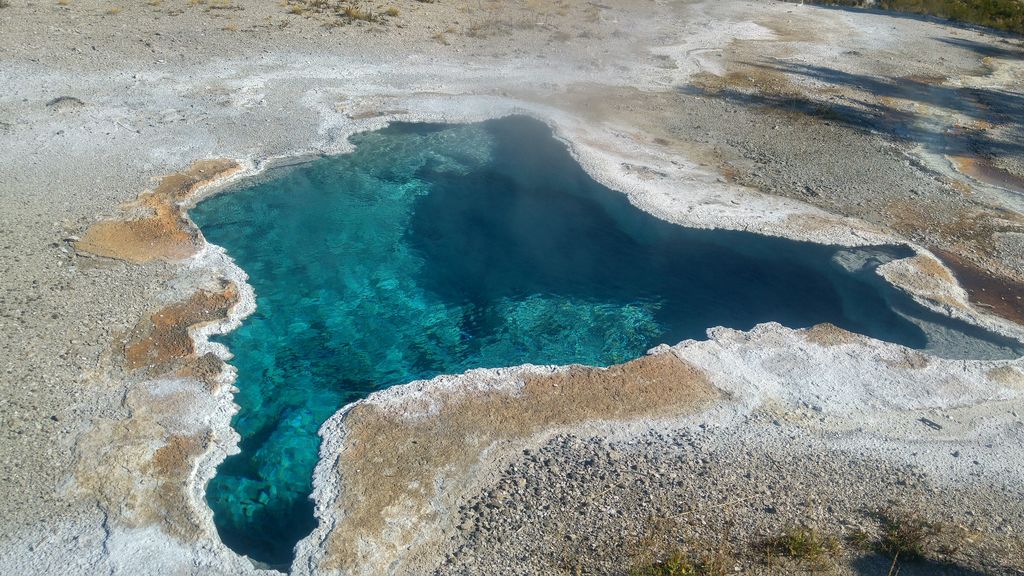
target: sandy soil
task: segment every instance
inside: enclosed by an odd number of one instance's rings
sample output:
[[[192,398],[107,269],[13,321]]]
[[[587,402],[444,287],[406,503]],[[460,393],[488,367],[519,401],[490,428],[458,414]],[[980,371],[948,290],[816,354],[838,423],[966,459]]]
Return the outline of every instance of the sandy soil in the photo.
[[[237,440],[229,427],[233,379],[226,351],[205,341],[206,335],[233,327],[253,306],[245,275],[191,226],[184,209],[198,197],[295,155],[344,152],[348,135],[396,120],[470,121],[510,113],[528,113],[549,122],[593,177],[625,193],[641,208],[682,225],[733,228],[843,245],[909,241],[920,256],[893,266],[886,275],[928,306],[1009,335],[1020,335],[1024,274],[1023,50],[1020,40],[908,18],[772,2],[617,0],[613,2],[393,2],[400,13],[366,22],[259,0],[11,2],[0,10],[0,286],[0,568],[18,574],[245,573],[255,567],[220,544],[203,500],[203,485]],[[520,571],[622,573],[628,563],[671,546],[697,547],[717,530],[714,494],[747,494],[753,476],[773,494],[801,492],[736,511],[736,548],[802,518],[823,527],[854,523],[854,509],[891,500],[977,536],[956,538],[957,552],[931,557],[956,569],[1000,573],[1024,570],[1020,398],[1024,377],[1022,362],[946,361],[829,330],[804,333],[769,325],[751,334],[720,332],[709,342],[680,344],[671,352],[700,371],[712,406],[680,399],[679,411],[576,412],[573,419],[542,420],[479,443],[469,465],[449,466],[444,449],[434,454],[454,488],[404,510],[379,531],[368,521],[354,556],[343,529],[356,504],[346,498],[344,466],[362,466],[345,439],[366,430],[353,415],[387,404],[398,423],[424,405],[465,397],[493,416],[523,392],[521,370],[488,375],[490,394],[479,393],[476,376],[395,388],[328,423],[316,494],[321,527],[301,546],[297,572],[399,573]],[[581,475],[598,450],[570,446],[555,433],[631,447],[601,471],[612,478],[624,462],[647,477],[696,478],[691,461],[704,462],[704,479],[622,490],[557,480],[564,469]],[[650,516],[680,514],[672,505],[644,509],[644,493],[705,510],[655,537],[627,563],[593,551],[624,546],[629,533],[654,531]],[[620,497],[618,522],[598,521],[564,502]],[[523,448],[547,454],[545,490],[510,490],[535,459]],[[498,522],[486,510],[497,488],[518,504]],[[564,503],[549,525],[530,516],[555,501]],[[848,551],[835,569],[853,571],[864,556]],[[776,570],[740,553],[741,571]],[[913,470],[913,481],[897,482],[878,470]],[[559,549],[566,530],[583,544]],[[663,460],[690,445],[699,455]],[[460,445],[460,429],[452,428],[444,445]],[[424,455],[394,452],[395,465]],[[696,444],[678,438],[702,429]],[[556,553],[572,561],[543,564]],[[816,465],[795,465],[797,453]]]

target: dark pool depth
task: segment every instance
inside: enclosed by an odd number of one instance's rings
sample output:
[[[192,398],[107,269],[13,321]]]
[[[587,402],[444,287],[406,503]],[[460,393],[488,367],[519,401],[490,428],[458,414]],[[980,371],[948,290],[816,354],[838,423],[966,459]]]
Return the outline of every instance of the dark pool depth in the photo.
[[[257,311],[237,330],[219,339],[235,354],[239,411],[232,424],[241,436],[241,453],[224,461],[206,492],[221,538],[230,548],[270,565],[287,566],[295,543],[315,527],[309,493],[319,445],[318,428],[337,409],[378,389],[444,373],[528,363],[609,365],[634,358],[656,344],[704,338],[707,327],[722,325],[744,330],[768,320],[799,328],[827,322],[881,339],[925,349],[929,339],[915,321],[944,322],[956,333],[973,329],[932,315],[879,280],[873,269],[881,262],[910,253],[894,247],[850,251],[739,232],[693,230],[666,223],[631,206],[626,197],[592,181],[542,123],[517,117],[470,125],[400,125],[354,137],[355,152],[277,171],[251,185],[204,201],[190,213],[210,242],[223,246],[249,275],[257,296]],[[837,262],[853,260],[862,264],[853,273]],[[978,338],[999,341],[974,329]]]

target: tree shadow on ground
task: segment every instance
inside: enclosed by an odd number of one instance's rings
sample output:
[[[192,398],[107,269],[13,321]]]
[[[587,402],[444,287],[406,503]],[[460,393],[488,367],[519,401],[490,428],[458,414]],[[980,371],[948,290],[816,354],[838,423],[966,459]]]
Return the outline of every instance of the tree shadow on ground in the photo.
[[[1024,94],[995,88],[945,86],[926,78],[912,76],[890,77],[851,73],[824,66],[776,62],[747,64],[772,73],[780,73],[807,78],[827,87],[812,94],[750,92],[727,86],[719,90],[712,90],[693,85],[682,86],[679,90],[683,93],[721,99],[739,105],[765,107],[804,115],[919,144],[936,153],[953,156],[990,156],[1018,155],[1024,152]],[[840,96],[829,88],[846,88]],[[959,122],[952,123],[951,114],[959,115]],[[991,128],[1000,127],[998,133]]]
[[[1011,43],[1006,40],[1002,40],[1003,46],[998,46],[986,43],[960,38],[949,37],[947,38],[932,38],[935,40],[942,43],[959,48],[968,50],[982,57],[993,57],[1005,59],[1018,60],[1024,59],[1024,46],[1019,43]]]
[[[901,576],[988,576],[984,573],[979,571],[954,564],[933,562],[925,560],[917,560],[905,562],[898,562],[894,565],[892,558],[879,554],[871,554],[854,560],[851,564],[852,571],[861,576],[876,576],[897,573]]]
[[[822,3],[811,0],[813,7],[818,9],[876,15],[907,20],[937,24],[948,27],[979,32],[989,35],[1007,38],[1020,38],[1019,34],[1009,30],[1004,30],[938,16],[903,10],[876,8],[861,6],[851,6],[832,3]]]

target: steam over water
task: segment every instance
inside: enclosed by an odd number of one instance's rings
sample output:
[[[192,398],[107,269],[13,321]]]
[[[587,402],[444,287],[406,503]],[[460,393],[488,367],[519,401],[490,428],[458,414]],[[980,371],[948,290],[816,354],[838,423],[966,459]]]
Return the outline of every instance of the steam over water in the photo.
[[[337,409],[378,389],[444,373],[528,363],[609,365],[637,357],[656,344],[703,338],[713,325],[744,329],[769,320],[797,328],[827,322],[877,338],[947,355],[1011,356],[1020,351],[1004,340],[930,313],[881,281],[873,271],[882,262],[911,253],[898,247],[846,250],[736,232],[691,230],[667,223],[632,207],[625,196],[592,181],[542,123],[517,117],[470,125],[400,125],[354,137],[355,152],[275,171],[248,187],[206,200],[190,213],[210,242],[223,246],[248,274],[257,294],[257,311],[237,330],[221,338],[236,356],[239,413],[232,423],[241,436],[241,453],[225,460],[206,492],[221,537],[228,546],[257,560],[282,567],[291,563],[293,545],[315,526],[309,493],[319,445],[318,428]]]

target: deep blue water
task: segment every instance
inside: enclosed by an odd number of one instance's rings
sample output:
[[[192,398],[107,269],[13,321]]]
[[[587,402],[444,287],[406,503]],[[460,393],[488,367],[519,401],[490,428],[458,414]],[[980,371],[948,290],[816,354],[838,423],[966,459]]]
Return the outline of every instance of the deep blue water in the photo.
[[[928,313],[878,280],[872,269],[886,259],[910,255],[906,248],[888,247],[856,252],[739,232],[690,230],[661,221],[631,206],[625,196],[593,182],[541,122],[518,117],[470,125],[400,125],[354,137],[355,152],[278,170],[245,187],[204,201],[190,213],[210,242],[223,246],[248,274],[257,294],[257,310],[238,330],[220,338],[233,352],[238,374],[236,402],[242,407],[232,424],[242,437],[241,453],[225,460],[206,493],[222,540],[234,550],[273,565],[288,565],[294,544],[315,526],[309,493],[319,445],[318,427],[341,406],[387,386],[477,367],[578,363],[608,365],[632,359],[656,344],[704,338],[707,327],[723,325],[744,330],[768,320],[799,328],[826,321],[854,331],[920,349],[930,345],[922,325],[937,321],[952,333],[1006,343]],[[859,255],[865,266],[853,273],[837,263],[842,255]]]

